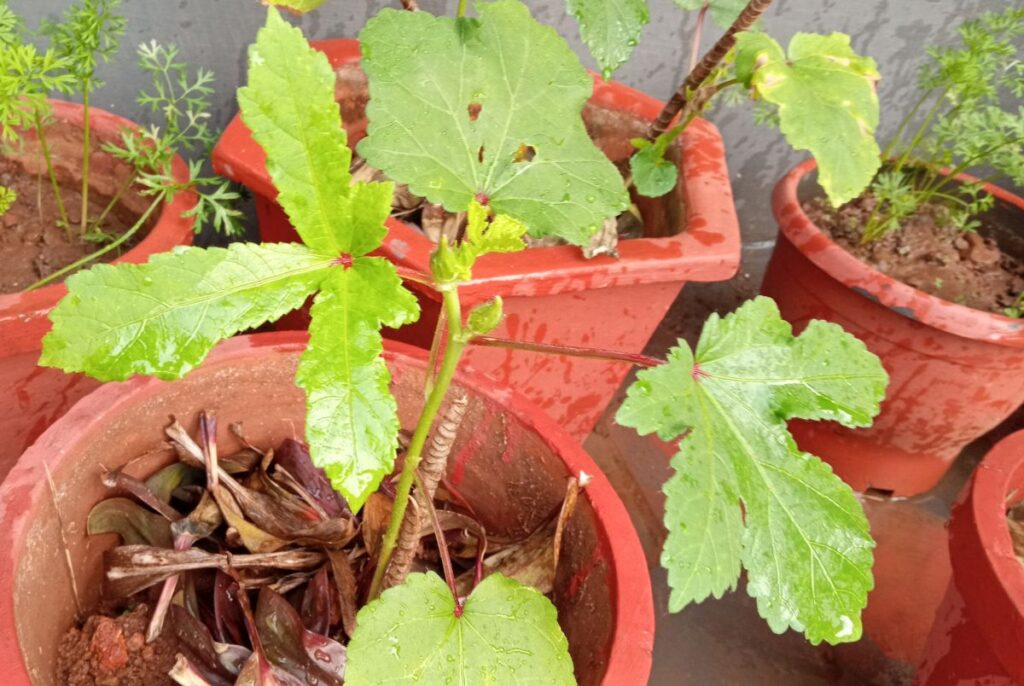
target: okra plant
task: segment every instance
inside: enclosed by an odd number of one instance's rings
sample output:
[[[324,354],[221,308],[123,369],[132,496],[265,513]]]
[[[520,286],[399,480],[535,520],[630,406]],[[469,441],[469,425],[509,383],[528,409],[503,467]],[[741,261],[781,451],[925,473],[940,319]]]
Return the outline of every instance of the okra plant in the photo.
[[[983,190],[983,182],[1003,178],[1024,186],[1024,107],[1019,103],[1024,94],[1024,8],[1011,7],[1001,12],[989,12],[958,27],[962,47],[933,47],[928,50],[931,61],[922,68],[918,77],[920,96],[899,125],[883,154],[888,163],[871,185],[871,192],[877,200],[862,233],[862,242],[870,242],[900,228],[903,222],[927,203],[936,203],[944,209],[947,223],[962,230],[976,230],[980,225],[977,215],[991,208],[995,199]],[[954,177],[971,169],[980,169],[981,182],[961,184]]]
[[[879,76],[874,60],[854,53],[848,36],[839,32],[826,35],[796,33],[786,50],[757,25],[773,0],[674,0],[683,10],[698,10],[689,73],[644,137],[633,141],[638,150],[631,160],[632,180],[640,194],[662,196],[676,185],[677,167],[664,157],[670,146],[717,96],[737,87],[746,90],[754,101],[769,108],[768,114],[794,149],[810,151],[818,163],[819,181],[831,203],[836,207],[858,196],[871,181],[880,165],[879,148],[873,136],[879,120],[879,105],[875,88]],[[569,12],[579,20],[581,35],[607,78],[629,58],[649,17],[647,0],[567,0]],[[697,58],[706,17],[726,31],[701,59]]]
[[[502,319],[500,298],[463,313],[459,295],[480,255],[520,250],[529,223],[555,233],[592,210],[567,201],[545,206],[546,192],[618,194],[602,186],[600,167],[578,141],[586,75],[551,31],[537,24],[518,0],[478,3],[479,18],[454,20],[385,11],[364,30],[372,94],[404,91],[415,109],[372,105],[368,155],[393,155],[411,136],[422,136],[425,146],[416,183],[467,210],[467,226],[460,240],[439,242],[428,274],[401,272],[385,259],[369,255],[383,240],[394,188],[393,182],[354,182],[330,64],[272,8],[249,53],[248,84],[237,92],[243,119],[265,152],[278,200],[303,242],[209,248],[180,247],[140,265],[98,265],[68,278],[69,293],[54,310],[40,363],[113,381],[141,373],[173,380],[197,366],[218,341],[284,315],[313,295],[309,343],[300,360],[295,382],[306,391],[306,437],[313,459],[356,512],[394,469],[399,425],[382,350],[381,327],[408,324],[419,316],[417,301],[402,279],[428,284],[440,291],[444,310],[424,404],[407,448],[369,594],[346,652],[345,684],[410,683],[573,683],[573,667],[553,604],[536,590],[496,573],[485,577],[464,598],[435,572],[418,573],[381,592],[417,478],[417,468],[464,349],[471,345],[519,345],[487,336]],[[666,490],[668,538],[662,560],[671,578],[673,611],[734,588],[743,568],[759,610],[775,631],[800,630],[814,643],[855,641],[861,634],[860,614],[872,585],[872,539],[855,495],[819,459],[798,450],[785,425],[790,418],[835,420],[849,426],[866,426],[877,411],[888,378],[878,360],[857,340],[834,325],[816,321],[795,337],[771,300],[758,297],[727,317],[709,319],[695,351],[681,340],[664,361],[628,356],[644,366],[618,414],[619,423],[681,443]],[[442,102],[415,100],[435,48],[468,80],[454,79]],[[417,47],[406,70],[396,61],[406,44]],[[624,359],[612,352],[574,350],[565,353]],[[517,160],[519,144],[537,148],[531,160]],[[547,62],[543,71],[532,62],[536,53]],[[510,136],[521,143],[489,146]]]
[[[203,164],[200,159],[190,161],[187,178],[179,179],[171,168],[175,153],[182,151],[205,153],[216,139],[208,127],[212,72],[200,68],[192,75],[189,66],[177,60],[177,49],[154,42],[138,46],[139,67],[151,77],[153,90],[142,92],[137,100],[163,122],[142,129],[121,131],[121,144],[105,144],[102,149],[129,164],[132,171],[97,217],[90,216],[89,205],[92,141],[90,107],[92,96],[103,84],[95,74],[100,63],[110,61],[117,52],[126,22],[119,12],[121,0],[83,0],[68,7],[61,21],[44,20],[38,32],[50,42],[43,52],[32,43],[23,21],[10,10],[5,0],[0,0],[0,129],[4,145],[15,150],[22,140],[22,131],[33,130],[47,169],[55,206],[69,237],[73,235],[47,139],[47,128],[53,121],[52,108],[46,96],[53,91],[82,98],[83,118],[81,205],[77,239],[102,244],[98,250],[30,285],[31,290],[61,278],[105,254],[121,247],[146,225],[153,213],[174,194],[191,189],[197,196],[197,205],[184,214],[196,218],[194,226],[196,233],[208,222],[217,230],[229,235],[237,233],[239,212],[233,206],[238,196],[224,180],[202,174]],[[111,235],[103,224],[120,199],[133,187],[151,201],[134,224],[119,235]],[[0,209],[6,210],[15,200],[9,191],[0,196]]]

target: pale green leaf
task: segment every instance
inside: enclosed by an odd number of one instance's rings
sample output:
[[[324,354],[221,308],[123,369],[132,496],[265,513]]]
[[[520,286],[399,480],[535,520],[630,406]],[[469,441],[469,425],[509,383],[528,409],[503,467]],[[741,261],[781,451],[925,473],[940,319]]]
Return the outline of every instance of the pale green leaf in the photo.
[[[674,0],[678,6],[686,10],[700,10],[704,5],[708,4],[711,18],[716,25],[723,29],[729,28],[748,3],[748,0]]]
[[[664,152],[659,146],[649,145],[641,149],[630,158],[630,168],[634,183],[638,192],[646,197],[659,197],[666,194],[674,188],[678,179],[678,170],[675,164],[664,157]]]
[[[299,30],[283,20],[275,9],[271,8],[264,28],[259,31],[256,42],[250,47],[248,84],[237,92],[243,120],[266,153],[268,171],[278,192],[278,201],[305,244],[324,254],[365,254],[378,246],[386,232],[383,224],[390,210],[392,184],[350,184],[349,168],[351,156],[334,93],[335,75],[325,55],[309,46]]]
[[[382,350],[381,326],[399,327],[416,320],[419,307],[415,297],[403,287],[393,265],[382,258],[362,257],[354,260],[350,268],[337,268],[323,281],[311,311],[310,342],[300,361],[296,381],[307,393],[306,435],[314,464],[324,469],[332,484],[348,501],[351,508],[358,510],[383,477],[392,470],[397,447],[398,423],[396,403],[389,390],[390,375],[380,355]]]
[[[402,584],[389,589],[359,612],[357,629],[348,646],[345,681],[347,686],[376,686],[380,684],[471,684],[475,686],[503,686],[507,684],[540,684],[552,686],[575,683],[567,641],[558,624],[555,606],[538,591],[499,574],[488,575],[465,600],[461,617],[455,615],[455,602],[445,582],[434,573],[413,573]]]
[[[625,210],[629,199],[617,169],[588,138],[580,113],[592,90],[592,81],[568,45],[550,28],[537,23],[519,0],[476,3],[479,20],[463,20],[385,9],[367,23],[360,36],[364,67],[369,79],[368,136],[359,143],[360,154],[395,181],[451,211],[466,211],[472,200],[484,197],[496,215],[506,214],[524,223],[533,236],[554,235],[584,245],[605,219]]]
[[[826,36],[803,33],[796,34],[790,43],[787,56],[773,39],[760,32],[743,32],[737,35],[736,56],[736,76],[766,101],[778,106],[780,129],[793,148],[811,151],[817,161],[820,182],[833,205],[838,206],[858,196],[870,182],[880,165],[880,152],[874,136],[879,119],[879,105],[875,87],[879,76],[874,60],[856,55],[850,46],[849,36],[835,32]]]
[[[266,244],[235,243],[227,248],[180,247],[168,253],[157,254],[144,264],[99,265],[71,276],[66,282],[69,291],[49,315],[54,326],[44,339],[40,364],[85,373],[104,381],[121,380],[138,373],[168,379],[180,377],[197,365],[217,342],[232,335],[277,319],[300,305],[311,295],[331,268],[332,260],[297,244]]]
[[[625,63],[638,43],[643,27],[649,22],[649,12],[646,0],[567,0],[567,10],[579,23],[581,37],[600,67],[605,79],[609,78],[618,67]]]
[[[810,641],[834,643],[857,640],[861,633],[860,615],[871,587],[872,541],[863,512],[851,490],[819,460],[798,450],[788,432],[785,420],[796,417],[833,419],[849,426],[865,426],[878,411],[888,378],[878,359],[836,325],[814,322],[796,338],[772,301],[761,296],[723,318],[713,315],[706,323],[694,356],[682,342],[672,351],[665,365],[639,372],[616,419],[644,434],[655,432],[665,441],[683,435],[680,453],[673,461],[675,473],[666,486],[666,526],[669,533],[663,559],[669,572],[672,610],[723,592],[737,579],[739,558],[748,574],[748,592],[758,600],[758,609],[776,632],[791,628],[804,632]]]

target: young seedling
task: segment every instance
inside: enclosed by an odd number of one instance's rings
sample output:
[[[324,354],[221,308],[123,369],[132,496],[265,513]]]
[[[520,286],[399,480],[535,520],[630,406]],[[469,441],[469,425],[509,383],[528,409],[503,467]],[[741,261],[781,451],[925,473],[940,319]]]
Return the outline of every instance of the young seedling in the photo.
[[[836,32],[828,35],[797,33],[785,51],[775,40],[755,27],[773,0],[675,0],[682,8],[699,11],[690,71],[643,138],[633,141],[638,150],[631,160],[632,182],[640,194],[657,197],[676,187],[677,167],[664,157],[672,144],[718,95],[740,85],[756,101],[774,107],[781,132],[795,149],[809,150],[818,162],[819,180],[834,207],[858,196],[871,180],[879,166],[879,150],[873,136],[880,115],[875,85],[879,77],[874,61],[854,53],[848,36]],[[617,11],[609,11],[608,3],[597,0],[568,0],[569,10],[580,22],[582,36],[607,77],[629,57],[648,18],[646,0],[617,0]],[[708,15],[726,31],[699,61],[697,57],[704,20]]]
[[[91,150],[90,95],[104,84],[96,77],[96,69],[100,61],[109,62],[117,52],[126,24],[124,17],[119,14],[120,0],[82,0],[80,4],[73,4],[66,11],[61,23],[44,20],[40,28],[42,34],[49,37],[54,51],[63,62],[70,78],[63,93],[81,95],[83,110],[83,142],[80,233],[84,236],[87,230],[89,209],[89,173]]]
[[[469,344],[538,347],[487,337],[502,319],[499,298],[463,314],[459,294],[480,255],[522,249],[525,224],[470,195],[456,174],[439,177],[437,190],[465,203],[468,224],[461,240],[439,242],[428,274],[409,274],[370,254],[382,242],[394,188],[391,182],[354,182],[348,170],[351,156],[334,94],[334,74],[327,60],[272,9],[249,54],[249,81],[237,94],[243,118],[267,156],[267,168],[302,243],[234,244],[227,248],[182,247],[140,265],[98,265],[68,278],[69,294],[53,311],[40,363],[115,381],[139,373],[172,380],[198,365],[218,341],[280,317],[313,295],[309,345],[300,360],[295,382],[307,393],[306,435],[312,458],[355,512],[365,505],[394,467],[399,424],[382,351],[381,327],[408,324],[418,317],[417,299],[401,285],[404,277],[435,286],[443,298],[445,338],[399,475],[371,589],[348,646],[344,683],[355,686],[392,681],[573,684],[573,667],[553,604],[537,591],[495,572],[461,595],[446,563],[446,580],[432,572],[414,574],[380,593],[416,484],[424,451],[463,351]],[[801,630],[813,643],[857,640],[871,578],[872,546],[866,520],[853,493],[819,459],[798,450],[786,429],[787,418],[828,419],[863,427],[877,411],[887,379],[881,364],[855,339],[833,324],[813,322],[796,338],[771,301],[760,297],[726,317],[709,319],[695,352],[681,341],[664,361],[594,350],[552,350],[651,366],[640,373],[618,415],[620,423],[682,443],[666,488],[668,538],[662,563],[669,569],[673,611],[736,586],[741,568],[748,570],[748,588],[774,631]],[[451,34],[476,46],[498,15],[528,41],[544,34],[514,0],[482,5],[480,24],[448,23]],[[371,72],[371,79],[401,78],[410,90],[420,83],[419,73]],[[487,169],[482,178],[501,179],[511,161]],[[287,663],[259,663],[260,674],[282,669]],[[439,35],[424,22],[422,40]],[[483,55],[467,69],[486,69]],[[475,155],[465,167],[482,173]],[[182,680],[194,676],[181,664]],[[557,183],[561,174],[542,168]]]
[[[862,231],[862,243],[869,243],[897,230],[926,203],[936,203],[945,209],[947,224],[969,232],[981,226],[977,216],[991,208],[995,199],[984,191],[981,184],[1004,176],[1018,185],[1024,184],[1024,108],[1007,104],[1024,95],[1024,66],[1020,39],[1024,34],[1024,9],[1011,7],[1001,12],[988,12],[959,26],[962,48],[934,47],[927,50],[931,60],[919,73],[920,97],[901,122],[882,155],[888,162],[871,185],[871,193],[877,201]],[[983,169],[981,183],[958,183],[956,175],[975,168]]]

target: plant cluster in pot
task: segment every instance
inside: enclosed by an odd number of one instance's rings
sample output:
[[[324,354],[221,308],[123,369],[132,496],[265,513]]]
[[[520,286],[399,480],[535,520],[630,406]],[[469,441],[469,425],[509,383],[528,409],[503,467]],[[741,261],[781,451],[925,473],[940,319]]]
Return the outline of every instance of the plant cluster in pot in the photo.
[[[36,48],[22,22],[4,3],[0,4],[0,78],[4,82],[0,105],[3,154],[0,158],[0,257],[5,267],[0,278],[0,385],[5,390],[0,408],[0,480],[44,429],[97,384],[82,376],[69,377],[36,366],[49,311],[66,292],[61,280],[81,267],[99,259],[141,263],[152,255],[189,242],[208,218],[220,229],[231,232],[235,214],[228,204],[235,197],[223,184],[201,176],[199,166],[187,164],[175,153],[213,143],[205,122],[212,73],[200,71],[193,79],[172,48],[153,43],[139,47],[140,67],[154,78],[153,90],[140,96],[140,101],[161,118],[162,126],[142,129],[125,119],[90,106],[90,97],[103,85],[96,77],[97,65],[115,55],[125,24],[116,0],[85,0],[68,8],[60,21],[46,21],[39,32],[49,40],[47,48]],[[81,104],[46,98],[53,91],[80,98]]]
[[[869,189],[838,210],[826,208],[808,194],[813,161],[798,165],[775,188],[772,204],[781,230],[761,292],[776,299],[784,317],[797,328],[814,317],[836,322],[862,339],[883,361],[894,382],[879,419],[870,429],[850,430],[836,425],[795,423],[792,429],[801,447],[823,455],[843,478],[861,492],[872,487],[905,497],[930,490],[965,446],[1000,423],[1024,402],[1024,321],[1020,320],[1024,273],[1024,199],[988,182],[1001,178],[1024,185],[1024,115],[1013,99],[1024,91],[1024,74],[1020,69],[1024,9],[1012,8],[970,20],[960,28],[961,47],[934,47],[920,75],[920,96],[885,149],[882,164]]]
[[[544,344],[598,347],[639,354],[686,281],[714,281],[732,276],[739,260],[739,236],[721,139],[713,126],[699,116],[715,95],[743,81],[724,61],[738,35],[746,35],[771,2],[761,0],[729,10],[715,6],[712,16],[728,30],[667,104],[584,70],[569,46],[550,29],[535,22],[520,2],[481,3],[471,25],[478,39],[464,44],[455,19],[388,9],[369,21],[356,41],[334,40],[319,43],[339,72],[338,95],[350,116],[347,130],[357,153],[354,172],[393,180],[401,186],[380,253],[400,267],[424,271],[439,236],[456,237],[464,228],[466,211],[475,199],[526,224],[532,247],[521,254],[483,257],[463,297],[473,305],[501,295],[507,312],[500,334]],[[580,439],[588,435],[627,375],[622,367],[600,360],[561,360],[528,350],[469,350],[467,364],[520,390]],[[234,119],[214,152],[215,169],[254,190],[264,240],[294,240],[292,223],[277,201],[261,152],[241,118]],[[606,78],[629,57],[649,16],[644,0],[634,0],[624,15],[601,11],[605,3],[572,0],[569,5]],[[759,97],[766,82],[782,94],[769,102],[796,113],[797,126],[786,131],[795,146],[819,152],[799,120],[814,104],[795,80],[777,67],[748,63],[746,84]],[[418,291],[424,314],[418,326],[388,335],[430,348],[436,319],[444,316],[441,300],[428,289]],[[816,59],[857,58],[835,34],[807,49]],[[855,151],[867,143],[872,131],[858,129],[841,141]],[[821,163],[843,177],[849,164],[826,154]],[[306,326],[301,313],[286,325]]]
[[[463,350],[479,345],[538,346],[491,336],[503,317],[501,297],[463,310],[461,294],[482,254],[513,254],[524,247],[525,225],[478,202],[470,204],[465,235],[438,243],[427,274],[400,269],[372,253],[384,239],[394,185],[353,181],[329,63],[272,9],[249,54],[248,84],[238,95],[243,116],[265,153],[281,201],[303,242],[179,248],[140,265],[97,265],[68,279],[69,294],[52,312],[42,363],[112,381],[140,374],[179,382],[138,379],[100,389],[42,436],[0,489],[3,545],[11,552],[0,569],[0,654],[16,686],[132,675],[189,685],[439,683],[642,683],[649,672],[653,614],[641,547],[613,490],[566,432],[539,410],[495,382],[456,373]],[[838,326],[817,321],[795,337],[769,298],[757,298],[726,317],[709,319],[696,350],[680,342],[664,360],[598,349],[547,347],[542,351],[643,366],[618,415],[619,423],[681,443],[667,490],[665,565],[673,591],[670,610],[727,592],[746,569],[748,590],[774,631],[800,630],[812,643],[856,641],[871,577],[873,540],[855,494],[816,457],[800,452],[786,430],[785,419],[799,417],[866,425],[877,411],[888,379],[877,358]],[[432,355],[382,341],[381,328],[415,321],[419,303],[402,279],[437,289],[447,312],[443,343]],[[291,332],[231,340],[199,367],[218,341],[288,313],[313,294],[309,335]],[[56,590],[39,570],[66,564],[73,582]],[[172,448],[158,442],[170,411],[199,428],[194,438],[176,419],[166,429]],[[104,617],[99,599],[130,612]],[[60,632],[90,612],[83,627]]]
[[[1024,642],[1024,514],[1021,507],[1021,494],[1024,487],[1024,432],[1017,432],[997,443],[979,465],[954,507],[949,521],[949,547],[953,576],[935,622],[915,683],[925,686],[965,683],[983,683],[995,686],[1008,686],[1024,682],[1024,659],[1020,647]]]

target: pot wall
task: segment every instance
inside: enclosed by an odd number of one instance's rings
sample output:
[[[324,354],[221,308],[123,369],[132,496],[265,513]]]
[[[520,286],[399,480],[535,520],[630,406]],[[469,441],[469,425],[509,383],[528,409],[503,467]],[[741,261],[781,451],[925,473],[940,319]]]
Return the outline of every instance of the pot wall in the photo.
[[[105,386],[83,400],[28,450],[0,489],[0,547],[7,552],[0,564],[0,657],[6,685],[53,685],[57,642],[75,616],[75,602],[60,541],[61,520],[83,607],[96,604],[102,553],[116,543],[116,536],[86,537],[82,528],[89,509],[110,493],[100,485],[102,468],[115,469],[135,460],[126,471],[138,477],[171,460],[161,433],[172,413],[193,429],[197,413],[204,408],[220,417],[218,440],[225,454],[239,445],[227,428],[232,421],[243,421],[247,439],[263,446],[303,433],[304,398],[294,383],[295,366],[307,338],[303,332],[286,332],[240,337],[221,345],[200,368],[176,383],[143,378]],[[567,477],[584,471],[593,477],[566,531],[554,598],[581,684],[645,683],[650,669],[654,626],[650,584],[642,550],[626,511],[611,486],[577,442],[521,397],[485,379],[461,374],[454,385],[470,394],[470,403],[464,426],[453,450],[448,476],[473,506],[490,533],[525,535],[560,507]],[[403,426],[411,429],[421,402],[425,355],[416,349],[388,342],[385,349]],[[57,487],[52,498],[46,482],[47,465]]]
[[[859,492],[873,487],[907,497],[933,488],[965,445],[992,429],[1024,402],[1024,322],[967,308],[921,292],[867,266],[828,238],[802,211],[798,194],[799,183],[814,170],[814,162],[802,163],[781,180],[773,194],[773,209],[781,231],[760,292],[775,299],[784,318],[800,330],[813,318],[833,321],[863,341],[882,361],[891,378],[886,398],[872,428],[851,430],[826,422],[793,421],[791,430],[801,448],[822,457]],[[986,186],[1005,208],[1024,213],[1024,200],[994,186]]]
[[[62,415],[80,398],[98,386],[97,382],[80,375],[68,375],[60,371],[37,367],[42,338],[50,327],[47,315],[66,292],[64,284],[52,284],[33,291],[0,295],[0,407],[0,481],[6,475],[22,452],[51,424]],[[192,242],[192,220],[179,216],[195,203],[194,193],[179,193],[162,211],[139,243],[123,254],[116,262],[145,262],[150,255]],[[81,151],[83,111],[80,105],[52,100],[55,122],[49,128],[47,140],[51,144],[54,163],[60,180],[67,183],[80,183],[82,156]],[[90,108],[93,146],[90,162],[93,191],[109,197],[129,174],[130,168],[99,149],[102,143],[119,142],[121,129],[136,126],[132,122],[95,108]],[[38,158],[38,144],[33,134],[25,134],[25,150],[18,158],[25,158],[25,168],[32,173],[46,173]],[[133,193],[126,193],[124,204],[140,215],[148,205],[148,199]],[[186,179],[187,169],[183,160],[175,157],[174,171],[178,180]]]
[[[988,686],[1012,686],[1024,682],[1024,566],[1015,555],[1006,519],[1006,510],[1024,497],[1024,434],[1022,430],[996,444],[978,467],[953,510],[949,525],[949,546],[953,576],[929,638],[924,660],[915,682],[919,686],[954,686],[960,684],[984,684]]]
[[[533,342],[641,352],[686,281],[716,281],[732,277],[739,264],[739,232],[722,141],[715,126],[699,119],[683,134],[679,185],[670,204],[648,203],[648,237],[620,242],[618,259],[606,256],[586,260],[574,246],[535,248],[517,254],[484,256],[474,271],[474,284],[462,289],[464,304],[473,305],[500,294],[504,299],[505,323],[495,334]],[[628,365],[576,358],[555,361],[543,354],[509,350],[469,349],[466,364],[509,385],[540,406],[579,440],[589,434],[628,372]],[[237,115],[226,129],[214,153],[215,170],[249,187],[256,196],[261,235],[264,241],[295,241],[297,236],[275,200],[276,193],[265,170],[265,156]],[[661,109],[663,103],[628,87],[595,77],[594,93],[588,108],[590,133],[613,161],[624,162],[632,151],[629,139],[640,134]],[[337,94],[352,146],[365,134],[365,80],[358,69],[359,45],[354,39],[319,41],[313,45],[326,53],[339,75]],[[391,218],[381,253],[399,266],[428,273],[432,242],[415,228]],[[394,334],[395,338],[429,348],[439,307],[437,294],[423,290],[419,295],[424,312],[419,324]],[[301,315],[285,318],[283,326],[304,327],[307,321]]]

